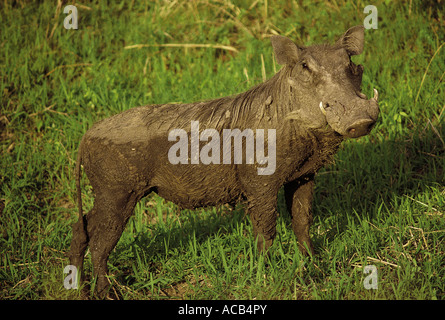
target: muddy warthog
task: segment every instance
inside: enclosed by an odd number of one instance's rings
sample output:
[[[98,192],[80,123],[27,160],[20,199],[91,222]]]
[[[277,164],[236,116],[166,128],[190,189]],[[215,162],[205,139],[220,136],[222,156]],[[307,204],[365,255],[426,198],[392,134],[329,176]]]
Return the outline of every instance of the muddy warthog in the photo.
[[[298,46],[284,36],[272,36],[271,40],[276,61],[283,66],[271,79],[237,95],[199,103],[154,105],[133,108],[96,123],[83,137],[79,148],[76,169],[76,179],[79,219],[73,226],[73,236],[70,254],[71,263],[81,270],[86,246],[90,247],[94,272],[97,277],[96,290],[103,295],[109,286],[106,278],[108,256],[118,241],[138,201],[152,191],[186,209],[235,202],[241,199],[247,200],[247,208],[259,248],[266,251],[271,245],[276,233],[277,193],[283,185],[287,207],[292,216],[292,226],[302,252],[314,251],[308,231],[312,221],[311,209],[315,173],[324,165],[330,162],[343,139],[360,137],[369,133],[378,118],[378,93],[374,89],[374,97],[369,99],[361,92],[363,66],[352,63],[351,56],[362,53],[364,42],[364,27],[357,26],[350,29],[333,45]],[[273,170],[267,174],[259,174],[258,168],[264,167],[265,163],[251,158],[247,161],[248,149],[242,152],[246,163],[223,160],[223,155],[207,158],[206,163],[189,158],[189,153],[204,146],[207,139],[219,133],[221,138],[225,129],[238,129],[241,133],[250,132],[257,138],[259,132],[274,132],[273,138],[262,136],[268,143],[269,158],[275,161]],[[195,141],[195,146],[186,147],[184,162],[169,162],[172,147],[176,142],[172,130],[186,135],[187,140],[207,129],[208,136]],[[96,194],[93,209],[84,217],[82,210],[80,181],[81,163]],[[247,144],[248,136],[240,137]],[[219,145],[212,152],[220,151]]]

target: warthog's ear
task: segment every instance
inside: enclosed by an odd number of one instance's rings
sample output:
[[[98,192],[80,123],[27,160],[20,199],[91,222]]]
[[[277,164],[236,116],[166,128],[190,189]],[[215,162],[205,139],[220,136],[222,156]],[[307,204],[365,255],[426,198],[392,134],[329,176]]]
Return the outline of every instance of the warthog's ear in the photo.
[[[346,49],[349,55],[358,55],[362,53],[364,45],[364,27],[360,25],[352,27],[346,31],[342,37],[337,41],[337,44],[340,45]]]
[[[277,35],[271,36],[271,41],[273,48],[275,57],[278,64],[294,64],[298,59],[299,54],[300,50],[293,41],[286,37]]]

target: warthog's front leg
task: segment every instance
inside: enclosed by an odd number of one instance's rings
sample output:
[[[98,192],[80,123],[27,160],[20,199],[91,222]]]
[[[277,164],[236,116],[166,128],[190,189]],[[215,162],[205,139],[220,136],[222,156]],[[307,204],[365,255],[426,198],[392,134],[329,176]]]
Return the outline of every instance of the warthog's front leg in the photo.
[[[292,227],[299,243],[299,248],[302,253],[307,254],[309,249],[311,254],[315,254],[309,233],[309,229],[312,223],[312,202],[313,198],[314,176],[310,176],[289,183],[284,186],[285,196],[287,208],[292,217]]]

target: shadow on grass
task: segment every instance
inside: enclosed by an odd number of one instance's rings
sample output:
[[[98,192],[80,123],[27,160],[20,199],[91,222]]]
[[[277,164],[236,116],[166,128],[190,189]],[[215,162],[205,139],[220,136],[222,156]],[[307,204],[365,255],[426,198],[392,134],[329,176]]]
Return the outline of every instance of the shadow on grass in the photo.
[[[128,269],[129,278],[132,278],[131,273],[132,264],[135,263],[150,266],[151,272],[155,272],[158,267],[160,262],[166,259],[166,257],[176,254],[190,254],[191,246],[195,245],[198,246],[204,243],[208,239],[214,237],[222,238],[228,234],[233,235],[239,231],[239,225],[243,223],[248,223],[242,203],[237,204],[234,208],[227,205],[215,207],[202,208],[194,210],[181,210],[175,205],[169,202],[162,208],[169,213],[163,214],[162,221],[158,219],[147,224],[137,231],[134,227],[132,231],[128,231],[128,227],[115,249],[110,256],[110,263],[116,267]],[[141,201],[145,201],[153,197],[163,199],[156,195],[152,195]],[[136,260],[138,255],[142,257],[142,261],[138,262]],[[134,260],[132,263],[128,264],[128,259]],[[149,213],[151,217],[157,213]],[[131,219],[129,224],[135,223]]]
[[[142,248],[147,248],[153,254],[165,253],[166,248],[171,249],[186,246],[191,240],[195,240],[200,244],[210,237],[234,232],[237,226],[245,217],[245,213],[241,204],[233,208],[226,206],[203,208],[192,210],[180,210],[177,208],[172,208],[171,202],[167,210],[176,211],[177,215],[173,215],[173,217],[168,217],[160,223],[152,224],[147,227],[148,232],[139,232],[132,243]]]
[[[444,168],[445,144],[443,139],[444,123],[435,124],[429,123],[419,129],[404,136],[399,136],[392,139],[377,141],[371,138],[368,143],[353,142],[346,142],[338,155],[336,163],[318,174],[316,181],[316,188],[314,204],[314,219],[320,223],[325,220],[332,221],[326,226],[331,228],[327,234],[319,237],[315,236],[314,241],[315,246],[321,246],[324,238],[331,241],[351,227],[349,222],[354,221],[355,225],[360,225],[360,220],[377,221],[389,212],[395,213],[408,207],[401,204],[407,201],[414,202],[413,206],[423,212],[430,210],[443,211],[443,208],[433,208],[437,203],[419,200],[431,194],[444,194]]]

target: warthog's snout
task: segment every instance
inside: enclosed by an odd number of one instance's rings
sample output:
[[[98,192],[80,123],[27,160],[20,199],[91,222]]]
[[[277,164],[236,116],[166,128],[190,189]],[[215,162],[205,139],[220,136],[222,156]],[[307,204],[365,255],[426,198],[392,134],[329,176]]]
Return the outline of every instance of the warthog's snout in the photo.
[[[378,118],[379,111],[378,100],[378,91],[374,88],[374,97],[369,100],[370,106],[366,113],[370,117],[357,120],[351,125],[346,129],[346,136],[350,138],[357,138],[366,135],[371,131],[375,124]],[[366,100],[366,95],[362,94],[361,98]]]
[[[378,91],[374,88],[374,95],[371,99],[367,100],[365,95],[360,92],[357,94],[358,98],[353,102],[346,104],[340,102],[332,103],[332,104],[320,102],[319,107],[325,116],[328,123],[336,132],[347,138],[357,138],[368,134],[374,126],[378,118],[379,113],[378,96]]]
[[[350,138],[357,138],[365,135],[369,133],[373,127],[375,123],[375,120],[369,119],[360,119],[354,123],[349,127],[346,130],[346,136]]]

